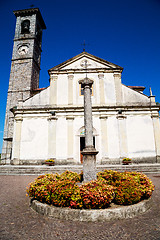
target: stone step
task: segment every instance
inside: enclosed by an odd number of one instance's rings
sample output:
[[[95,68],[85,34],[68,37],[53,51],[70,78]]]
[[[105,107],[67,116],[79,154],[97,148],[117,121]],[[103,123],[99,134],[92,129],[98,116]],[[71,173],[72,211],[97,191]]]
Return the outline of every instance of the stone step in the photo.
[[[47,173],[61,173],[67,170],[78,172],[80,173],[82,170],[83,166],[81,165],[64,165],[46,166],[42,165],[42,166],[37,165],[39,166],[18,165],[0,165],[0,175],[39,175]],[[112,170],[124,172],[125,171],[134,171],[148,173],[160,173],[160,164],[132,164],[130,165],[97,165],[97,172],[101,171],[105,169],[112,169]]]

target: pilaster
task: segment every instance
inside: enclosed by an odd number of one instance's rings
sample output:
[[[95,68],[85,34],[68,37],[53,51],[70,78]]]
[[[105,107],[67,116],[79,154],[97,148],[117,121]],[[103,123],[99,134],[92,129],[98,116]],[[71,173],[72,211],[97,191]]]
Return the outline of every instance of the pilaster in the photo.
[[[66,117],[67,123],[67,139],[68,137],[67,141],[67,145],[68,143],[67,148],[67,153],[68,159],[71,159],[69,160],[73,159],[73,148],[74,144],[73,133],[73,123],[74,117],[72,116],[68,116]]]
[[[74,75],[73,74],[69,74],[68,77],[68,103],[69,105],[73,105],[73,83]]]
[[[120,114],[120,115],[117,116],[118,121],[119,135],[120,151],[120,158],[122,159],[128,156],[128,151],[127,138],[126,123],[126,116]]]
[[[50,104],[52,105],[56,105],[57,103],[57,84],[58,76],[57,75],[53,75],[52,77],[51,75],[50,84]]]
[[[117,106],[118,105],[122,103],[122,92],[121,77],[121,73],[117,72],[115,73],[114,74],[114,79],[115,87],[116,101]]]
[[[99,90],[100,100],[100,104],[104,104],[105,102],[104,86],[104,74],[103,73],[99,73],[98,75],[99,81]]]
[[[19,164],[20,160],[19,162],[20,158],[20,154],[21,138],[21,131],[23,118],[21,117],[16,117],[15,120],[15,128],[14,132],[13,145],[13,150],[11,164],[15,165],[18,164]]]
[[[107,119],[108,117],[104,115],[102,115],[98,118],[100,118],[101,130],[101,142],[102,158],[102,162],[106,162],[104,161],[108,159],[108,141],[107,126]]]
[[[57,122],[56,122],[58,118],[55,116],[49,116],[48,121],[48,159],[51,159],[56,158],[56,126]]]
[[[150,97],[149,95],[150,103],[151,105],[155,105],[156,104],[155,100],[155,96],[151,95]]]
[[[157,163],[160,163],[160,124],[158,112],[157,114],[155,113],[156,114],[152,114],[151,118],[152,116],[153,125],[154,133],[155,143],[156,153]]]

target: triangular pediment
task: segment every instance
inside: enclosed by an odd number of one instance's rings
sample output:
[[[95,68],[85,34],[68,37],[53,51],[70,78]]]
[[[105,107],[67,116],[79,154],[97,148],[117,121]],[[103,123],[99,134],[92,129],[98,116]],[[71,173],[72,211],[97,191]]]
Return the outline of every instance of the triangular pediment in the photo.
[[[100,58],[90,54],[86,52],[82,52],[82,53],[52,68],[48,71],[49,73],[53,71],[57,71],[74,70],[84,70],[86,66],[85,65],[85,61],[87,64],[87,69],[100,69],[117,70],[123,70],[123,68],[117,65]]]

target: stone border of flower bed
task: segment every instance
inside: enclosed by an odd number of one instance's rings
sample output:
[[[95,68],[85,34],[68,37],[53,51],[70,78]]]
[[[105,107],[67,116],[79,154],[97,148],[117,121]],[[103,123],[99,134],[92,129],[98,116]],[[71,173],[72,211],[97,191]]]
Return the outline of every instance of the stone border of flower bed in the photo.
[[[36,200],[32,200],[31,203],[31,208],[37,212],[43,215],[54,218],[58,219],[76,221],[85,221],[89,222],[102,221],[106,221],[122,219],[132,218],[140,214],[145,212],[151,207],[152,199],[150,198],[146,200],[144,200],[136,204],[127,206],[116,206],[115,208],[99,209],[95,210],[91,209],[92,210],[84,209],[74,209],[68,208],[56,207],[42,203]]]

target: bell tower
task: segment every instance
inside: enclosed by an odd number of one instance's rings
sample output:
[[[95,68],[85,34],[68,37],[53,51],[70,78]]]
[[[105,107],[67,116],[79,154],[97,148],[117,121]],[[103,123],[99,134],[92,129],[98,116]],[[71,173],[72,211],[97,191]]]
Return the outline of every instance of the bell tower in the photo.
[[[6,163],[9,164],[10,162],[12,151],[13,125],[14,118],[12,113],[11,109],[17,106],[19,100],[25,100],[32,96],[33,90],[39,88],[39,76],[40,68],[42,37],[42,32],[46,27],[40,12],[38,8],[29,9],[14,11],[14,15],[16,16],[16,24],[14,40],[12,59],[10,76],[8,92],[7,101],[5,120],[4,133],[3,140],[2,157],[2,163]]]

